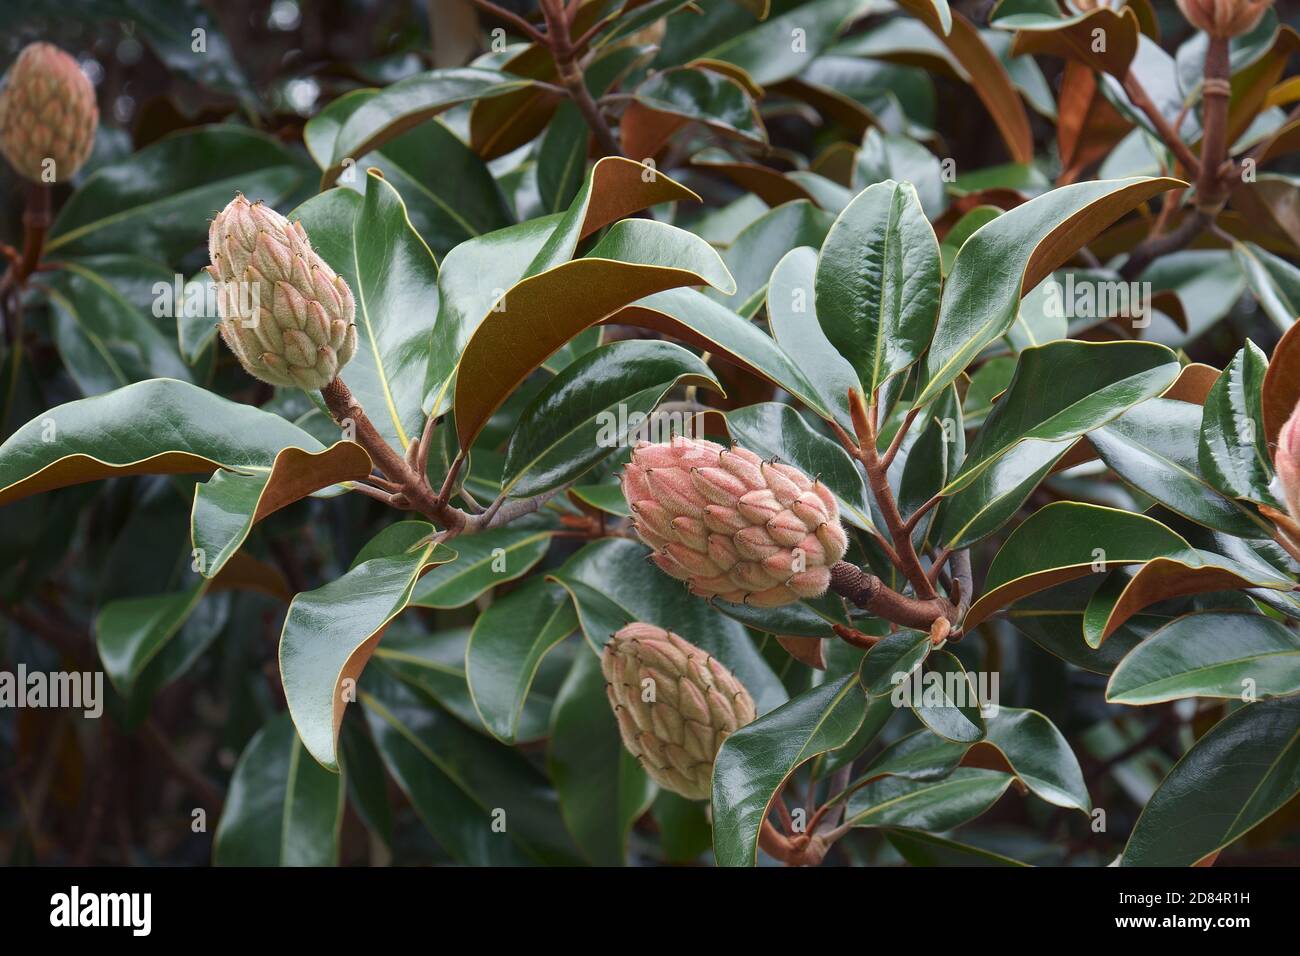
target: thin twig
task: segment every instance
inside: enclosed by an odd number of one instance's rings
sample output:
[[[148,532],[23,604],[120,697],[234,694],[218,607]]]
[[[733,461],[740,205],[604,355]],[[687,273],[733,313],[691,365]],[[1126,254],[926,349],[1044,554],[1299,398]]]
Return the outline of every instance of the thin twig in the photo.
[[[1124,77],[1123,86],[1130,99],[1147,117],[1156,129],[1161,138],[1192,176],[1199,176],[1201,171],[1200,162],[1152,100],[1135,73],[1131,71]]]
[[[488,0],[470,0],[478,7],[486,13],[502,21],[510,24],[534,42],[541,44],[547,44],[547,36],[518,14],[503,8]]]
[[[567,18],[564,11],[562,0],[540,0],[540,6],[547,25],[546,43],[550,50],[560,79],[591,131],[604,155],[621,155],[618,145],[609,126],[587,87],[585,79],[576,61],[576,52],[569,35]]]

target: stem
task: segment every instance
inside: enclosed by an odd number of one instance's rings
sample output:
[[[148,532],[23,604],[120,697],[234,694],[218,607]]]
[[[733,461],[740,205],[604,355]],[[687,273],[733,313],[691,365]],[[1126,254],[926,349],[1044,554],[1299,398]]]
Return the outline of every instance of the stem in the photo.
[[[534,26],[522,17],[511,11],[507,10],[488,0],[470,0],[479,8],[490,15],[513,26],[535,43],[546,44],[547,40],[546,36]]]
[[[904,526],[909,535],[913,532],[920,521],[926,514],[943,500],[943,495],[940,493],[935,495],[920,506],[917,509],[906,521]]]
[[[938,553],[934,558],[929,572],[928,577],[932,584],[937,581],[938,577],[952,553],[950,549],[945,548]]]
[[[929,581],[917,555],[909,532],[905,527],[894,496],[888,482],[886,467],[879,457],[873,440],[861,446],[861,459],[867,471],[868,482],[883,516],[899,560],[899,566],[914,588],[919,598],[926,600],[936,597],[936,593]]]
[[[801,834],[790,837],[783,835],[768,820],[764,819],[759,835],[759,845],[765,852],[789,866],[814,866],[820,864],[833,841],[820,834]]]
[[[846,561],[841,561],[832,566],[830,588],[856,606],[901,626],[928,632],[936,620],[943,619],[954,622],[957,618],[956,610],[950,601],[937,595],[927,599],[912,598],[892,590],[878,577]]]
[[[867,408],[859,391],[851,387],[848,392],[849,408],[856,434],[856,441],[837,424],[833,423],[836,433],[850,454],[861,463],[867,472],[868,484],[885,520],[893,545],[889,552],[891,562],[902,571],[922,600],[934,599],[937,595],[921,565],[911,538],[911,532],[905,526],[887,477],[888,464],[880,458],[876,445],[875,406]],[[920,409],[912,409],[906,416],[890,446],[890,452],[895,453]]]
[[[1220,176],[1220,168],[1226,159],[1228,110],[1231,95],[1230,76],[1229,39],[1211,36],[1205,62],[1202,92],[1204,132],[1201,151],[1201,164],[1197,186],[1197,207],[1213,216],[1218,214],[1226,200],[1227,192]]]
[[[1136,247],[1120,270],[1121,277],[1127,281],[1131,281],[1139,277],[1154,260],[1166,255],[1183,249],[1199,236],[1214,218],[1200,208],[1186,215],[1177,228],[1166,234],[1149,237]]]
[[[367,451],[375,465],[387,480],[399,486],[401,490],[397,493],[410,507],[437,522],[453,535],[462,530],[466,514],[437,500],[424,477],[412,469],[404,457],[391,447],[379,433],[341,378],[336,378],[322,390],[322,395],[336,423],[345,429],[347,421],[352,423],[357,442]],[[371,496],[384,500],[381,495],[387,494],[376,489]],[[387,503],[394,504],[393,496],[389,496]]]
[[[1125,91],[1131,100],[1151,122],[1164,142],[1192,176],[1200,175],[1202,170],[1201,163],[1156,106],[1135,74],[1130,71],[1125,77],[1123,84]]]
[[[20,287],[28,276],[35,270],[44,247],[45,239],[52,221],[51,214],[51,191],[48,184],[34,183],[29,185],[27,204],[23,215],[24,233],[24,246],[16,277],[16,282]]]
[[[577,52],[569,34],[568,21],[562,0],[540,0],[540,6],[547,25],[545,42],[551,52],[559,77],[590,129],[604,155],[622,155],[609,126],[591,95],[581,71],[576,62]]]
[[[12,349],[8,387],[0,413],[0,434],[4,431],[15,393],[23,353],[24,315],[21,292],[29,276],[37,269],[51,222],[51,187],[43,183],[31,183],[28,187],[27,200],[23,216],[24,242],[21,254],[0,279],[0,311],[3,315],[5,336]]]
[[[955,552],[950,561],[953,590],[950,594],[950,598],[957,603],[957,616],[956,621],[961,621],[970,605],[974,590],[971,557],[968,548]]]
[[[905,417],[882,459],[882,467],[887,471],[892,464],[901,447],[902,443],[915,419],[921,410],[920,406],[914,406],[906,413]]]

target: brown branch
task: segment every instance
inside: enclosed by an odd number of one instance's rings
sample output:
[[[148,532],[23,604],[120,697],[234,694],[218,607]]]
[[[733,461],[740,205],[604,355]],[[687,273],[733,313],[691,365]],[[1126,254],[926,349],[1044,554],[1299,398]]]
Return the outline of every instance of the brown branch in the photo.
[[[503,8],[488,0],[471,0],[473,4],[489,15],[513,26],[532,41],[541,44],[547,44],[547,36],[518,14]]]
[[[591,131],[604,155],[622,155],[609,126],[587,87],[585,79],[577,63],[577,52],[571,40],[562,0],[540,0],[540,6],[547,25],[546,43],[550,50],[560,79]]]
[[[833,842],[821,834],[799,834],[791,836],[783,835],[765,818],[759,832],[759,846],[765,852],[789,866],[814,866],[819,865]]]
[[[901,446],[915,419],[921,410],[921,406],[914,406],[906,413],[905,417],[882,459],[883,468],[887,471],[892,464]]]
[[[940,503],[943,499],[942,492],[935,495],[922,504],[905,522],[904,526],[909,535],[913,532],[923,516]]]
[[[889,484],[885,467],[876,450],[874,440],[860,446],[861,460],[867,472],[868,482],[889,531],[899,562],[899,568],[908,579],[920,599],[931,599],[936,596],[917,555],[909,532],[905,527],[894,496]]]
[[[1122,278],[1131,281],[1138,278],[1154,260],[1187,247],[1202,233],[1212,220],[1211,216],[1202,210],[1198,209],[1185,216],[1182,222],[1172,231],[1163,235],[1151,236],[1136,247],[1119,271]]]
[[[387,493],[376,489],[367,489],[362,492],[394,506],[405,507],[422,513],[452,534],[459,533],[467,515],[437,500],[423,475],[414,471],[404,458],[380,435],[360,404],[339,377],[320,391],[336,423],[345,430],[350,422],[357,442],[366,450],[374,464],[387,480],[400,487],[401,491],[384,499]],[[358,491],[366,486],[357,485]]]
[[[1231,97],[1229,43],[1227,38],[1210,36],[1205,63],[1202,93],[1203,134],[1201,152],[1201,165],[1197,182],[1197,207],[1213,217],[1221,210],[1227,197],[1227,191],[1220,175],[1221,168],[1227,155],[1227,136],[1228,110]]]
[[[956,621],[956,609],[950,601],[937,595],[927,599],[909,597],[892,590],[878,577],[846,561],[839,561],[831,569],[830,589],[856,606],[893,623],[912,629],[929,631],[936,620]]]
[[[52,222],[51,209],[51,190],[48,184],[34,183],[29,185],[27,204],[23,215],[24,235],[24,247],[15,280],[20,287],[28,276],[36,269],[43,251],[46,237]]]
[[[938,554],[934,556],[930,569],[927,575],[932,584],[936,582],[945,565],[952,553],[951,549],[944,548]]]
[[[1201,174],[1201,163],[1153,102],[1141,82],[1131,70],[1124,78],[1123,87],[1130,99],[1153,124],[1161,138],[1193,177]]]

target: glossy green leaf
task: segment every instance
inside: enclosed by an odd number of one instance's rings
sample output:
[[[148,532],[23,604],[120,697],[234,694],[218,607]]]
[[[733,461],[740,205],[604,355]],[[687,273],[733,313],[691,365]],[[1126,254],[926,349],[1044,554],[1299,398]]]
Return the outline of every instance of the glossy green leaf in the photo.
[[[288,609],[279,644],[279,665],[286,700],[298,732],[311,755],[329,770],[337,769],[337,732],[347,703],[355,698],[355,684],[387,624],[408,605],[418,576],[429,566],[450,559],[451,553],[445,549],[439,552],[432,540],[434,527],[422,521],[404,521],[388,527],[369,543],[345,575],[312,591],[298,594]]]
[[[700,123],[719,133],[756,144],[767,144],[767,134],[753,99],[741,84],[732,78],[711,70],[686,67],[653,73],[632,92],[633,102],[644,109],[688,122]]]
[[[155,695],[185,674],[224,632],[230,620],[234,594],[227,592],[215,593],[210,589],[199,601],[174,633],[155,650],[149,652],[149,660],[133,676],[127,701],[125,725],[129,730],[139,727],[148,716]],[[151,641],[152,633],[137,631],[132,640]],[[135,648],[128,648],[127,655],[134,658]],[[110,604],[103,608],[101,615],[114,605]]]
[[[1121,478],[1184,517],[1213,529],[1244,537],[1271,537],[1271,525],[1257,516],[1245,505],[1222,495],[1200,474],[1198,459],[1202,414],[1202,406],[1168,399],[1153,399],[1131,409],[1118,419],[1090,434],[1088,438],[1103,461]]]
[[[454,548],[456,558],[432,568],[417,583],[410,600],[411,605],[435,608],[455,608],[465,606],[496,586],[517,579],[533,568],[548,551],[552,536],[550,530],[517,523],[474,534],[457,537]]]
[[[942,738],[960,742],[972,742],[985,737],[985,726],[981,711],[981,702],[974,682],[957,657],[947,650],[935,650],[928,655],[922,668],[907,684],[898,688],[896,692],[924,725]]]
[[[1029,440],[1018,444],[981,471],[974,481],[944,501],[940,508],[937,537],[946,549],[964,548],[994,533],[1013,517],[1033,492],[1074,444],[1072,440],[1053,442]]]
[[[870,0],[814,0],[759,23],[752,15],[727,1],[711,4],[700,23],[689,13],[680,14],[671,23],[658,61],[659,65],[684,63],[697,59],[712,59],[732,63],[742,68],[760,85],[767,86],[801,73],[819,52],[828,47],[852,20],[871,6]],[[803,43],[797,46],[790,41],[794,30],[802,31]]]
[[[803,763],[817,755],[847,743],[859,729],[866,711],[866,700],[856,673],[817,686],[731,734],[723,743],[714,766],[713,791],[714,850],[719,866],[752,866],[756,860],[760,829],[775,795],[787,778]]]
[[[1290,592],[1294,586],[1294,577],[1259,561],[1241,562],[1206,550],[1192,549],[1153,559],[1139,566],[1122,567],[1112,571],[1089,601],[1083,618],[1083,635],[1089,647],[1097,647],[1135,614],[1154,604],[1171,598],[1222,591],[1254,589],[1257,595],[1273,591]]]
[[[466,650],[466,673],[473,702],[484,723],[504,743],[514,743],[528,691],[544,656],[579,626],[571,598],[563,589],[542,579],[533,579],[490,605],[475,621]]]
[[[1271,504],[1275,503],[1268,489],[1273,472],[1263,418],[1261,393],[1268,360],[1260,349],[1247,340],[1213,385],[1205,399],[1198,448],[1198,462],[1201,474],[1219,490],[1230,496]]]
[[[425,634],[411,619],[398,618],[386,631],[382,642],[375,652],[375,659],[406,683],[422,691],[469,728],[485,736],[492,736],[475,707],[470,694],[465,669],[466,650],[471,627],[445,629]],[[548,737],[554,689],[567,673],[568,663],[558,651],[543,661],[525,704],[516,732],[516,743],[534,742]]]
[[[657,203],[699,198],[672,179],[641,164],[619,157],[605,157],[594,164],[567,213],[542,217],[484,235],[459,246],[446,256],[439,278],[439,305],[425,385],[425,407],[440,415],[450,406],[457,365],[470,338],[493,311],[502,308],[502,299],[520,280],[571,261],[580,240],[620,219]]]
[[[331,185],[345,168],[347,159],[354,161],[457,104],[493,97],[526,87],[532,82],[522,77],[475,67],[465,67],[430,71],[408,77],[383,89],[348,116],[336,133],[328,166],[323,176],[323,185]]]
[[[724,290],[734,290],[734,282],[714,250],[693,234],[653,220],[624,220],[615,224],[586,256],[560,265],[515,284],[504,297],[502,311],[493,310],[480,324],[465,347],[457,376],[454,405],[461,447],[468,447],[491,415],[526,376],[575,335],[646,295],[681,286],[709,284]]]
[[[856,372],[826,336],[815,308],[815,283],[818,255],[814,248],[803,246],[791,251],[782,258],[771,274],[766,303],[769,326],[774,339],[818,391],[823,407],[833,410],[835,421],[851,432],[852,424],[847,397],[850,388],[861,388]]]
[[[368,180],[363,171],[376,167],[403,197],[413,226],[436,254],[444,257],[457,243],[510,225],[514,218],[502,191],[484,162],[439,119],[419,125],[384,144],[381,148],[357,157],[355,166],[345,170],[336,183],[363,194]],[[381,92],[373,89],[355,90],[334,100],[308,121],[304,130],[304,143],[321,170],[329,168],[337,136],[346,120]]]
[[[702,386],[725,395],[711,370],[698,356],[670,342],[634,341],[617,342],[593,350],[578,358],[550,381],[519,417],[506,452],[502,491],[516,497],[528,497],[563,485],[577,478],[618,449],[640,438],[649,441],[666,440],[669,418],[656,427],[647,418],[671,388],[684,385]],[[685,433],[690,423],[677,414],[676,433]]]
[[[917,731],[900,739],[883,751],[867,768],[863,776],[864,781],[887,775],[918,781],[941,780],[961,765],[1009,771],[1019,778],[1032,793],[1051,804],[1088,813],[1091,809],[1091,803],[1080,766],[1063,735],[1048,718],[1034,710],[998,707],[985,719],[986,737],[978,742],[963,742],[948,740],[928,730]]]
[[[140,305],[131,301],[119,290],[119,286],[134,283],[153,288],[158,282],[170,288],[173,279],[170,271],[137,256],[97,256],[80,262],[67,262],[43,284],[53,308],[55,340],[67,369],[85,395],[94,395],[138,381],[163,377],[191,381],[191,371],[178,353],[176,339],[162,328]]]
[[[1141,563],[1155,558],[1184,551],[1189,547],[1186,541],[1163,525],[1147,516],[1084,503],[1054,502],[1037,511],[1012,532],[988,568],[982,596],[971,606],[963,625],[969,629],[999,609],[1040,590],[1119,565]]]
[[[887,840],[910,865],[921,867],[1024,867],[1030,865],[1020,861],[989,850],[952,841],[915,829],[888,828],[883,831]]]
[[[332,866],[338,864],[339,836],[342,824],[345,788],[343,775],[326,771],[306,753],[287,714],[282,713],[265,725],[250,741],[236,765],[213,843],[213,864],[221,866]]]
[[[1076,438],[1114,419],[1135,404],[1162,393],[1176,378],[1180,365],[1172,352],[1156,343],[1130,342],[1089,343],[1064,340],[1022,351],[1009,387],[994,407],[972,444],[960,472],[945,489],[946,494],[968,486],[982,471],[1021,442],[1029,440],[1056,442]]]
[[[724,261],[737,282],[734,294],[711,291],[706,292],[710,297],[722,302],[746,319],[754,316],[763,305],[771,277],[779,261],[792,249],[802,246],[820,247],[831,226],[832,216],[804,200],[785,203],[765,213],[741,230],[723,253]]]
[[[578,654],[556,700],[547,755],[547,769],[556,789],[565,823],[585,857],[595,865],[616,866],[625,865],[630,831],[637,819],[649,809],[657,789],[639,764],[623,746],[606,694],[606,683],[597,657],[584,651]]]
[[[354,442],[339,442],[318,454],[312,454],[290,446],[277,454],[269,469],[250,473],[218,471],[208,481],[196,484],[191,519],[191,536],[197,568],[205,578],[214,578],[243,545],[255,524],[280,509],[339,482],[357,481],[369,475],[373,466],[366,451]]]
[[[971,750],[990,747],[999,751],[1019,779],[1037,796],[1054,805],[1089,813],[1092,807],[1084,777],[1078,761],[1062,733],[1048,718],[1035,710],[998,707],[997,712],[986,717],[986,737]]]
[[[916,401],[929,401],[956,378],[984,348],[1006,333],[1016,318],[1021,295],[1035,287],[1084,244],[1131,209],[1177,183],[1174,179],[1131,179],[1080,183],[1062,187],[1022,204],[980,228],[961,246],[948,279],[932,344],[926,360],[924,386]]]
[[[899,777],[886,776],[867,784],[850,796],[846,810],[846,824],[857,827],[903,827],[931,831],[949,830],[977,817],[992,807],[1005,792],[1015,778],[1008,774],[990,770],[958,767],[950,776],[934,781],[914,781]]]
[[[280,417],[250,406],[232,402],[188,383],[164,378],[131,384],[110,393],[59,405],[19,428],[0,447],[0,504],[60,487],[125,474],[166,474],[203,473],[222,468],[250,473],[269,470],[282,449],[292,447],[316,454],[324,448],[313,436]]]
[[[860,679],[865,692],[872,698],[888,696],[908,677],[916,672],[927,658],[933,647],[927,634],[915,631],[901,630],[889,635],[872,647],[863,658],[860,671]]]
[[[611,323],[636,325],[669,335],[704,350],[717,354],[781,387],[822,417],[829,420],[834,414],[824,403],[817,388],[785,351],[756,325],[696,290],[679,288],[652,295],[617,313],[609,319]]]
[[[176,133],[90,175],[61,208],[44,249],[47,257],[55,260],[74,255],[130,252],[168,262],[205,243],[209,219],[238,193],[273,204],[296,187],[303,177],[289,150],[268,135],[234,125],[201,127]]]
[[[822,248],[816,271],[816,316],[827,338],[857,371],[861,392],[869,399],[886,380],[911,365],[924,351],[933,332],[939,305],[940,264],[938,243],[922,209],[913,186],[888,179],[864,190],[840,213]]]
[[[554,790],[546,779],[522,754],[465,727],[420,691],[396,677],[382,662],[366,671],[359,698],[380,755],[426,829],[453,860],[464,865],[572,865],[582,861],[565,830]]]
[[[1292,799],[1300,789],[1300,699],[1290,698],[1245,705],[1210,729],[1170,771],[1142,811],[1119,862],[1124,866],[1190,866],[1238,839]]]
[[[403,203],[393,186],[380,176],[369,173],[364,197],[346,189],[330,189],[305,203],[294,212],[310,236],[314,249],[347,281],[356,301],[357,353],[340,374],[384,439],[403,450],[419,437],[423,424],[424,377],[431,346],[431,333],[437,310],[438,271],[431,252],[412,227]]]
[[[1117,667],[1106,689],[1108,702],[1143,705],[1190,697],[1254,699],[1300,693],[1300,637],[1279,622],[1261,615],[1212,611],[1183,615],[1160,629],[1131,651]]]
[[[1278,328],[1284,332],[1300,317],[1300,269],[1283,259],[1270,253],[1251,243],[1236,243],[1234,247],[1234,255],[1244,274],[1251,290],[1261,307]]]
[[[137,681],[148,666],[182,627],[204,595],[207,585],[201,584],[179,592],[116,600],[105,604],[95,619],[95,639],[100,658],[113,685],[124,698],[131,698]]]
[[[895,211],[885,214],[896,220],[904,202],[920,211],[922,221],[942,215],[946,202],[945,188],[940,160],[923,145],[906,136],[887,134],[873,128],[867,131],[857,157],[853,174],[853,182],[857,188],[869,188],[873,185],[891,185],[891,191],[896,191],[901,183],[907,183],[910,196],[904,201],[894,200]],[[916,229],[917,239],[927,244],[933,242],[935,246],[934,255],[938,257],[937,240]],[[929,249],[925,248],[922,254],[927,277],[931,267]],[[928,294],[934,296],[933,310],[930,316],[931,329],[938,304],[937,289]],[[887,211],[891,203],[887,198],[878,201]]]

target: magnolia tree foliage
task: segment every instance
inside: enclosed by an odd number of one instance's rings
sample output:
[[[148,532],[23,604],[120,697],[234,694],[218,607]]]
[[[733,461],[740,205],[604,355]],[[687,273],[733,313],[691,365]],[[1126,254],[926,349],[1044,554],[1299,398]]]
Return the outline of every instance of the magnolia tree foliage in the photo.
[[[144,857],[235,865],[449,861],[464,864],[1194,865],[1292,849],[1300,768],[1300,332],[1296,78],[1285,71],[1300,41],[1284,13],[1259,0],[1003,0],[995,5],[934,0],[455,0],[332,73],[250,71],[260,36],[226,37],[199,3],[137,3],[129,65],[169,78],[176,97],[134,115],[93,51],[59,49],[59,18],[120,38],[119,4],[19,3],[0,101],[0,149],[8,163],[0,422],[0,649],[29,670],[105,673],[104,715],[64,753],[66,724],[1,712],[0,746],[48,768],[74,761],[101,811],[0,843],[13,858],[120,863],[123,838]],[[102,831],[132,773],[176,779],[129,812],[166,821],[131,838]]]

